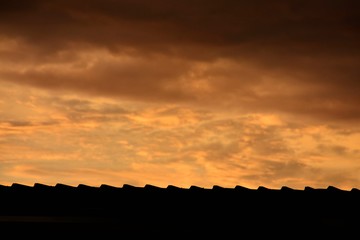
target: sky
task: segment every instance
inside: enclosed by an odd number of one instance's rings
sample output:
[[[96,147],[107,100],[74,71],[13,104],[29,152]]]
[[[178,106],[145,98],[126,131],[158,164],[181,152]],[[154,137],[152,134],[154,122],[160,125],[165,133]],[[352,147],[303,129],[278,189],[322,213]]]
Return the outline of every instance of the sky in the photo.
[[[43,183],[49,185],[61,184],[99,186],[103,184],[118,186],[128,184],[140,187],[149,184],[161,187],[172,185],[186,188],[192,185],[207,188],[215,185],[232,188],[238,185],[250,188],[266,187],[303,189],[307,186],[318,188],[333,186],[346,190],[360,187],[360,1],[354,0],[273,1],[211,0],[31,0],[0,0],[0,185]]]

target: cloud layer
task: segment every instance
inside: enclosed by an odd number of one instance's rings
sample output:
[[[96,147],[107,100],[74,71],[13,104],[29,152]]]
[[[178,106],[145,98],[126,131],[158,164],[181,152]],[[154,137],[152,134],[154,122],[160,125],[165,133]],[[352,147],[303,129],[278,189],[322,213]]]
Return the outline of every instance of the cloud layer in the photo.
[[[51,93],[33,88],[24,88],[14,85],[7,85],[1,89],[1,96],[0,149],[1,157],[0,180],[3,185],[18,182],[29,184],[40,182],[53,185],[59,182],[72,185],[80,184],[99,185],[105,183],[118,186],[125,183],[141,186],[152,184],[165,187],[170,184],[186,187],[193,185],[208,187],[215,185],[230,187],[241,185],[255,188],[261,185],[276,188],[287,186],[300,189],[307,185],[315,187],[325,187],[332,185],[348,189],[360,184],[358,177],[360,150],[357,144],[360,139],[360,132],[324,125],[303,125],[275,114],[260,114],[234,115],[230,113],[209,111],[169,104],[138,103],[115,100],[111,98],[89,98],[85,96],[69,94],[55,96]]]
[[[31,181],[35,175],[44,176],[44,181],[57,181],[55,171],[65,181],[74,182],[74,176],[83,175],[83,182],[96,183],[105,177],[107,181],[116,183],[128,181],[143,184],[139,178],[161,184],[173,181],[181,185],[192,184],[208,185],[215,184],[232,185],[241,182],[254,186],[266,183],[272,186],[338,183],[343,186],[358,185],[358,149],[355,143],[358,139],[360,114],[359,107],[360,48],[359,1],[352,0],[338,1],[232,1],[121,0],[33,1],[3,1],[0,10],[0,124],[2,167],[1,182],[17,180]],[[190,179],[184,182],[177,179]]]
[[[2,38],[0,75],[3,80],[55,89],[62,88],[99,94],[155,101],[189,101],[212,105],[216,103],[239,106],[246,109],[281,111],[324,118],[352,120],[360,118],[357,104],[360,100],[357,91],[359,87],[359,26],[358,1],[318,1],[306,2],[300,1],[250,2],[229,0],[220,2],[196,1],[97,1],[40,1],[6,1],[2,6],[0,30]]]

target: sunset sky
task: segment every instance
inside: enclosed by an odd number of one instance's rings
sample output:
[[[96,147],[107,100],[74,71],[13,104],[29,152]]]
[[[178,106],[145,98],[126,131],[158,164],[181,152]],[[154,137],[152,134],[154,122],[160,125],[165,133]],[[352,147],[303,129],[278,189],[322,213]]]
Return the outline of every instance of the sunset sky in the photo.
[[[331,185],[343,189],[360,188],[360,1],[354,0],[274,1],[204,0],[0,0],[0,185],[41,183],[51,185],[58,183],[73,185],[84,184],[95,186],[106,184],[116,186],[127,184],[138,186],[149,184],[164,187],[171,185],[186,187],[193,185],[209,188],[215,185],[226,187],[244,186],[251,188],[262,186],[273,188],[287,187],[302,189],[306,186],[325,188]]]

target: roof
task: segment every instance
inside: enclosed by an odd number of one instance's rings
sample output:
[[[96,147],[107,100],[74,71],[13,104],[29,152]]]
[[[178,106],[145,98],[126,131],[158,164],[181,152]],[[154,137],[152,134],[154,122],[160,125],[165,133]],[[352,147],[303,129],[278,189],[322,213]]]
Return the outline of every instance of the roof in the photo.
[[[23,229],[38,234],[44,230],[59,233],[100,234],[119,232],[123,233],[141,234],[145,233],[150,234],[173,233],[182,234],[211,233],[212,237],[218,234],[223,235],[227,233],[249,232],[253,233],[265,231],[279,234],[284,230],[300,233],[319,232],[323,233],[329,231],[348,232],[360,226],[359,218],[360,214],[360,190],[356,188],[345,190],[332,186],[322,189],[307,187],[303,189],[293,189],[285,186],[279,189],[272,189],[260,186],[256,189],[247,188],[239,185],[232,188],[217,186],[210,188],[204,188],[197,186],[192,186],[185,188],[170,185],[164,188],[148,184],[142,187],[125,184],[120,187],[103,184],[97,187],[80,184],[76,187],[59,183],[53,186],[37,183],[32,186],[15,183],[10,186],[0,185],[0,230],[17,229]]]

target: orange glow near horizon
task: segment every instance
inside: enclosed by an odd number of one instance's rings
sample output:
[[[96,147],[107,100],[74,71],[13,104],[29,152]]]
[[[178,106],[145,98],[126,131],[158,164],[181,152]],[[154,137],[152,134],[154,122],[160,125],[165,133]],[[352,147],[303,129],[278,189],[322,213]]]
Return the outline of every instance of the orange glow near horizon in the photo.
[[[306,185],[321,187],[332,185],[348,189],[353,187],[353,180],[357,178],[357,170],[360,166],[352,160],[359,157],[359,150],[356,143],[360,140],[360,133],[346,135],[325,125],[303,125],[289,120],[284,116],[273,114],[240,114],[236,115],[232,112],[201,110],[187,106],[156,104],[141,104],[107,98],[100,98],[62,93],[56,95],[50,94],[43,90],[15,85],[7,84],[1,91],[3,98],[1,102],[2,109],[7,109],[1,113],[7,120],[0,125],[2,168],[0,179],[2,184],[10,185],[14,182],[32,185],[37,182],[53,185],[59,182],[72,185],[85,184],[96,186],[107,184],[119,186],[126,183],[141,186],[151,184],[164,187],[171,185],[186,187],[193,185],[208,187],[215,185],[230,187],[241,185],[255,188],[261,185],[276,188],[286,185],[295,188],[302,188]],[[22,95],[25,90],[30,95]],[[347,173],[345,178],[343,172]]]

